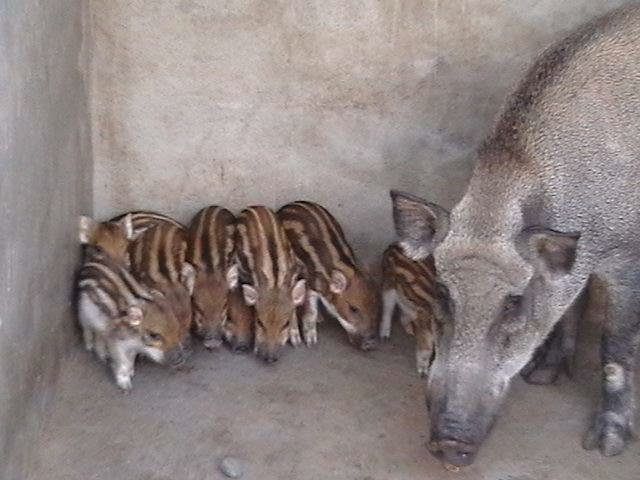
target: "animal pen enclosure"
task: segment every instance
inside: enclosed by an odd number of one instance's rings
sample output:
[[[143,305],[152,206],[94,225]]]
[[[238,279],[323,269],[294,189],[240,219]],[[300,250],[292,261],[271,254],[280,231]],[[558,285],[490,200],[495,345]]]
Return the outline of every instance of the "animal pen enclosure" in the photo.
[[[625,1],[416,1],[112,0],[0,1],[0,317],[0,479],[224,479],[217,467],[226,455],[240,458],[246,479],[398,480],[454,477],[427,453],[428,431],[423,382],[415,371],[413,342],[398,328],[376,351],[364,352],[352,347],[338,324],[329,318],[319,326],[319,345],[286,349],[277,365],[265,366],[250,355],[235,355],[223,347],[212,353],[198,345],[186,369],[174,372],[144,361],[132,392],[126,396],[81,346],[73,300],[73,273],[81,261],[76,229],[80,214],[105,219],[129,210],[155,209],[186,223],[203,206],[217,203],[237,212],[248,205],[260,204],[275,208],[302,198],[323,204],[336,216],[360,259],[377,269],[384,248],[395,238],[388,189],[399,188],[452,207],[463,194],[473,166],[474,152],[489,131],[507,97],[539,52],[583,22],[622,5]],[[607,459],[582,449],[579,442],[598,399],[598,320],[587,314],[579,337],[577,375],[552,386],[529,386],[517,378],[496,427],[474,465],[458,473],[456,478],[477,480],[636,479],[640,476],[640,446],[632,443],[622,456]]]

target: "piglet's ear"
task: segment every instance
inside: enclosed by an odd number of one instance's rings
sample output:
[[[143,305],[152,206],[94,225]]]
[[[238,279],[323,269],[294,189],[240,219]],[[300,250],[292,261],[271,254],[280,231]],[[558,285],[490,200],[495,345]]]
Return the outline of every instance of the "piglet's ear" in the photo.
[[[414,322],[410,321],[408,322],[403,322],[402,324],[407,334],[414,336],[415,336],[415,327]]]
[[[138,306],[130,306],[127,311],[127,314],[124,320],[129,326],[136,327],[140,326],[142,320],[143,314],[142,309]]]
[[[392,199],[395,230],[399,238],[399,244],[407,256],[415,260],[422,260],[432,254],[436,246],[442,241],[449,231],[449,212],[436,204],[429,202],[410,194],[393,190],[390,193]]]
[[[306,280],[302,279],[296,282],[292,290],[292,299],[295,306],[299,306],[303,304],[305,299],[306,293]]]
[[[331,281],[329,286],[331,291],[334,293],[339,294],[343,293],[346,289],[348,285],[348,281],[345,275],[342,271],[338,270],[334,270],[331,275]]]
[[[559,275],[566,274],[570,272],[576,259],[576,255],[580,233],[576,232],[563,233],[554,230],[537,227],[531,227],[524,230],[521,234],[520,242],[525,248],[525,256],[531,260],[535,268],[551,274]]]
[[[196,271],[194,267],[189,263],[185,262],[181,268],[180,277],[181,282],[185,287],[190,295],[192,295],[195,287],[195,283]]]
[[[79,217],[79,240],[81,244],[86,244],[90,243],[98,223],[90,217],[84,215]]]
[[[258,293],[256,289],[252,286],[247,284],[242,285],[243,294],[245,302],[248,306],[253,306],[257,303],[258,297]]]
[[[227,284],[229,289],[234,289],[238,286],[239,280],[239,270],[237,264],[232,264],[228,269],[226,275]]]
[[[134,239],[134,230],[133,225],[132,214],[128,213],[121,219],[117,222],[128,240]]]

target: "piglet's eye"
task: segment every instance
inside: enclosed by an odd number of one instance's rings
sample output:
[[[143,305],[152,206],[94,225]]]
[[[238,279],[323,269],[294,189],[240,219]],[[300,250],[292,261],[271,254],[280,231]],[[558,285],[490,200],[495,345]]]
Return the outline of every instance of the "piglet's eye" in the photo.
[[[161,334],[154,332],[149,332],[148,335],[149,339],[154,341],[158,341],[162,338]]]
[[[256,322],[257,326],[261,328],[261,329],[265,329],[264,325],[260,319],[256,319]]]
[[[350,312],[354,314],[358,314],[360,310],[359,309],[358,307],[351,305],[349,305]]]
[[[437,281],[436,285],[436,289],[438,296],[442,299],[448,299],[449,297],[449,292],[447,287],[443,284]]]

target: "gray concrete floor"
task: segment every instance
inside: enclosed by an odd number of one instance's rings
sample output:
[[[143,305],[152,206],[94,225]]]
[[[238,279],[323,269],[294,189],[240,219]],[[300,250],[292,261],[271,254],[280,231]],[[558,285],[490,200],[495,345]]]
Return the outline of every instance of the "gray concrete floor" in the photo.
[[[597,373],[593,370],[595,338],[583,340],[579,378],[556,386],[536,387],[516,381],[502,416],[474,466],[456,474],[445,471],[425,450],[427,425],[423,396],[423,384],[413,369],[413,343],[397,327],[391,342],[369,355],[352,349],[338,328],[326,321],[320,328],[320,343],[315,349],[289,349],[275,366],[265,366],[250,355],[235,355],[225,350],[214,353],[199,350],[192,361],[191,370],[173,373],[150,363],[139,364],[131,395],[120,394],[106,370],[76,345],[64,362],[55,408],[46,423],[32,480],[155,480],[224,479],[217,466],[222,457],[233,454],[247,462],[246,480],[384,480],[427,479],[485,480],[638,480],[640,476],[640,445],[636,442],[620,457],[605,459],[597,453],[582,450],[580,440],[597,398]],[[586,356],[585,347],[593,352]]]

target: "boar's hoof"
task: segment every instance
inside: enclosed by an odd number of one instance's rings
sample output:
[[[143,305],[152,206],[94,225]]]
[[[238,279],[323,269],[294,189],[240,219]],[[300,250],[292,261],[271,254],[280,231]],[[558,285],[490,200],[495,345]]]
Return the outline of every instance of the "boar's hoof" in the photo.
[[[583,443],[583,448],[590,450],[598,448],[604,456],[614,456],[622,453],[629,441],[634,437],[632,429],[628,421],[623,424],[620,423],[620,416],[609,412],[604,412],[597,415],[592,426],[585,436]]]

